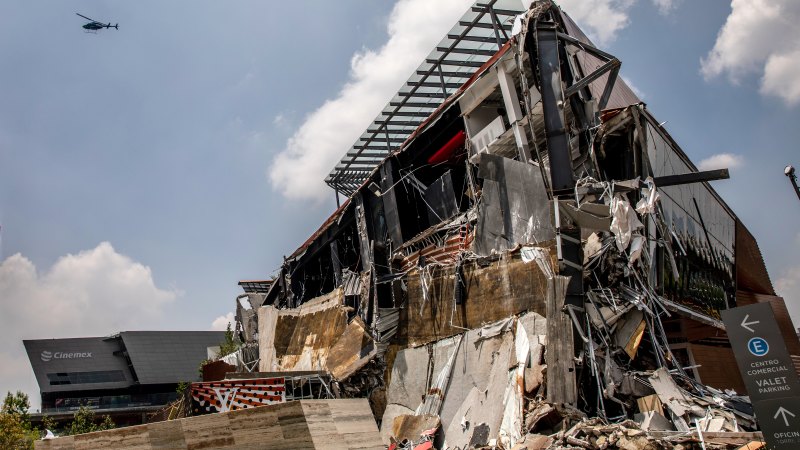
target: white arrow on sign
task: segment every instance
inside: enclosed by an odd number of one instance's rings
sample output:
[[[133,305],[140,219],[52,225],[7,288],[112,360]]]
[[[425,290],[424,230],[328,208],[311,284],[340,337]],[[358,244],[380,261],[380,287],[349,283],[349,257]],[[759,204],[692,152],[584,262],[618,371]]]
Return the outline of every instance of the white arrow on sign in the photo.
[[[789,422],[787,416],[795,417],[795,414],[794,414],[783,407],[781,405],[777,411],[773,418],[777,419],[780,414],[785,422],[785,426],[789,426]]]
[[[744,318],[740,325],[747,330],[754,333],[754,329],[750,327],[750,325],[754,325],[760,323],[760,321],[756,320],[749,322],[747,322],[748,318],[749,318],[749,314],[744,317]]]

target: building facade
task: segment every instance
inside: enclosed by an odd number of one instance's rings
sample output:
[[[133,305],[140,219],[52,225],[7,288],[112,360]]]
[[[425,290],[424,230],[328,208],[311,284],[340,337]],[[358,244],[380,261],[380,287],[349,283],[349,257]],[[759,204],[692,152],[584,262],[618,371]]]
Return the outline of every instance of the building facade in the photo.
[[[23,342],[41,392],[41,413],[34,416],[34,422],[44,414],[59,420],[71,418],[75,410],[84,405],[94,410],[97,415],[108,415],[119,425],[129,425],[146,422],[148,415],[160,409],[177,398],[176,388],[180,382],[198,381],[200,363],[210,357],[209,348],[217,347],[224,338],[224,332],[208,331],[128,331],[105,337],[27,340]]]

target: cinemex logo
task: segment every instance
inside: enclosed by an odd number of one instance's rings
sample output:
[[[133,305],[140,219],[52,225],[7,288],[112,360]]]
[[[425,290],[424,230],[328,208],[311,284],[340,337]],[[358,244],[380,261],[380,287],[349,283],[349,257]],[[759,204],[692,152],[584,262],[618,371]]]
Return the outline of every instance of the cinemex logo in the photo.
[[[42,361],[47,362],[53,359],[69,359],[88,358],[92,358],[92,352],[51,352],[46,350],[42,351],[40,357]]]

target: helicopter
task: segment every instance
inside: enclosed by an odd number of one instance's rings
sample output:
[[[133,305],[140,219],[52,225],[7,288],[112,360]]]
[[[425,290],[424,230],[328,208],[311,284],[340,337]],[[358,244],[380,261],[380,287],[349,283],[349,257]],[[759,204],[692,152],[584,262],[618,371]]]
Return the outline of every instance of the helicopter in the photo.
[[[109,22],[108,24],[104,24],[95,20],[78,13],[75,13],[79,16],[85,19],[91,21],[83,26],[81,26],[89,32],[95,32],[98,30],[105,28],[114,28],[118,30],[118,23],[112,26]]]

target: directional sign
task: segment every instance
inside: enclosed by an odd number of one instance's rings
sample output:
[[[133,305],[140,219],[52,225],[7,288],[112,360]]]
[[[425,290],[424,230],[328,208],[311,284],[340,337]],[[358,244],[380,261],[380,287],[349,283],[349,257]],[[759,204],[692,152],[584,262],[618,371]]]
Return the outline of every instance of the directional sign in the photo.
[[[766,302],[722,311],[722,318],[749,395],[754,400],[800,395],[800,385],[793,363],[774,317],[771,306]]]
[[[755,404],[755,409],[762,432],[771,449],[800,449],[800,399],[775,399],[757,402]]]
[[[722,311],[721,315],[737,362],[755,410],[758,423],[771,450],[800,449],[800,382],[769,303],[760,303]]]
[[[749,326],[754,325],[761,323],[757,320],[752,321],[748,321],[749,317],[749,315],[745,315],[745,316],[741,323],[741,327],[751,332],[751,333],[756,331]]]

